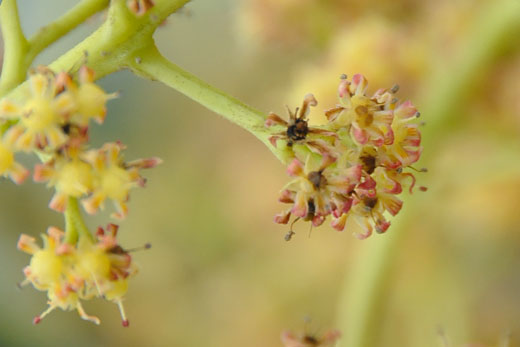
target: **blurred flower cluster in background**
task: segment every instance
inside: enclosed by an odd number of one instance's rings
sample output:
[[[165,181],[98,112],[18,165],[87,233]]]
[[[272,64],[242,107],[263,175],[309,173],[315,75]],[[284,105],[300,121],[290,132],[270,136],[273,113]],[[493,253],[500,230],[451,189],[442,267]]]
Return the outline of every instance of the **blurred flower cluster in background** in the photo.
[[[510,27],[483,59],[480,47],[493,32],[484,28],[481,37],[475,37],[484,19],[495,14],[494,2],[482,0],[429,1],[417,0],[354,1],[350,0],[197,0],[169,18],[156,34],[157,46],[169,59],[214,85],[267,113],[285,114],[285,103],[293,109],[307,93],[313,93],[318,101],[309,122],[316,125],[325,123],[324,110],[337,102],[339,75],[362,73],[374,88],[400,86],[399,97],[412,100],[421,113],[423,139],[427,142],[419,166],[428,166],[429,173],[420,175],[421,183],[429,187],[428,192],[406,197],[402,213],[395,217],[388,232],[360,242],[349,230],[339,232],[325,225],[307,235],[308,225],[295,225],[299,237],[285,243],[288,226],[273,223],[272,217],[281,208],[275,198],[286,181],[285,168],[259,140],[174,91],[123,71],[99,81],[105,90],[120,90],[120,97],[107,104],[110,115],[102,128],[93,125],[90,131],[93,145],[119,140],[128,145],[127,158],[145,157],[153,152],[165,162],[147,175],[149,182],[146,190],[136,190],[128,204],[132,212],[122,223],[118,241],[129,247],[152,243],[152,249],[131,255],[140,268],[140,276],[130,279],[132,290],[127,293],[124,306],[133,323],[127,330],[120,327],[118,309],[99,300],[85,303],[85,310],[96,313],[103,322],[101,327],[84,323],[77,316],[58,311],[37,326],[32,326],[33,313],[45,310],[44,293],[29,290],[21,293],[15,284],[22,280],[27,257],[15,248],[20,232],[36,237],[50,225],[62,226],[62,216],[46,208],[53,192],[30,181],[20,187],[3,178],[0,203],[0,346],[259,346],[282,346],[281,331],[301,331],[305,327],[318,335],[335,328],[341,332],[338,346],[350,336],[341,323],[348,308],[342,304],[345,293],[356,279],[351,269],[363,267],[359,255],[384,238],[401,235],[398,251],[388,272],[388,283],[377,299],[377,333],[373,336],[372,346],[399,347],[438,346],[440,326],[454,347],[468,342],[495,347],[506,333],[511,333],[511,347],[520,342],[520,215],[517,210],[520,203],[520,25]],[[19,4],[23,28],[30,34],[74,5],[72,1],[56,0],[41,2],[21,0]],[[53,46],[35,62],[46,65],[94,30],[104,18],[100,14]],[[457,91],[455,106],[443,111],[435,96]],[[105,211],[88,220],[91,230],[105,224],[111,211]],[[448,114],[443,122],[435,122],[441,111]],[[464,76],[464,88],[455,88]]]

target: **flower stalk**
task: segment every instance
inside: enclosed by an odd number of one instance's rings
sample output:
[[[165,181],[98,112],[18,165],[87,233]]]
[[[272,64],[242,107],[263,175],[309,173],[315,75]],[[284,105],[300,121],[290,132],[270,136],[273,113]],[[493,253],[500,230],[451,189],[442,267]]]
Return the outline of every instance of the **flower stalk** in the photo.
[[[87,238],[93,242],[94,238],[85,223],[80,211],[78,202],[77,198],[69,197],[66,209],[64,213],[65,221],[65,242],[69,244],[76,244],[80,235]]]
[[[139,75],[153,80],[157,80],[178,91],[200,104],[253,134],[271,149],[271,150],[283,163],[287,162],[288,154],[287,149],[278,149],[273,147],[270,143],[269,139],[272,135],[271,131],[265,128],[266,114],[248,105],[218,89],[208,84],[197,77],[181,68],[168,60],[160,54],[156,47],[152,45],[140,51],[136,52],[134,56],[129,58],[127,62],[132,70]]]

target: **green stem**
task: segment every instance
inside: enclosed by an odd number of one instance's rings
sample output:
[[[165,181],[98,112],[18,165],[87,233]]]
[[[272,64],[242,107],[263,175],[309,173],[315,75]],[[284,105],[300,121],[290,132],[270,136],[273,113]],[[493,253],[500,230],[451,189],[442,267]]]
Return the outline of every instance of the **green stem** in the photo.
[[[69,197],[67,207],[65,213],[65,223],[66,231],[65,242],[72,244],[76,243],[79,237],[87,237],[89,240],[94,241],[94,238],[90,232],[84,221],[79,208],[78,200],[73,197]]]
[[[467,120],[462,108],[466,103],[470,94],[468,90],[476,83],[484,70],[507,49],[518,45],[518,33],[520,29],[520,2],[509,0],[493,2],[489,8],[485,8],[475,23],[470,39],[460,41],[468,43],[463,46],[457,63],[448,71],[439,71],[436,75],[436,80],[431,83],[431,96],[421,113],[429,118],[423,135],[426,151],[423,160],[432,156],[434,143],[441,136],[445,135],[446,124],[452,125]],[[353,347],[372,347],[380,345],[379,334],[384,317],[382,313],[383,304],[387,299],[387,294],[391,285],[390,275],[407,234],[409,218],[424,209],[424,205],[414,196],[414,205],[405,203],[405,209],[394,222],[388,234],[377,237],[377,240],[368,240],[362,245],[356,262],[350,270],[350,275],[346,278],[340,301],[338,323],[344,333],[340,346]],[[431,195],[420,200],[432,199]]]
[[[4,0],[0,7],[0,25],[2,32],[4,43],[4,60],[2,68],[2,73],[0,77],[0,97],[14,88],[25,79],[26,71],[24,62],[26,53],[28,49],[28,43],[21,28],[16,0]]]
[[[135,57],[130,59],[128,63],[135,73],[153,80],[157,80],[176,90],[235,124],[250,132],[268,146],[272,151],[282,162],[286,162],[289,154],[286,148],[277,149],[273,147],[269,141],[269,137],[273,135],[264,125],[266,114],[247,105],[237,99],[210,85],[166,59],[158,51],[155,46],[150,46],[136,53]]]
[[[82,0],[70,10],[53,22],[40,29],[34,36],[29,39],[29,49],[27,53],[26,61],[27,67],[31,64],[35,57],[43,50],[68,33],[94,14],[102,10],[108,6],[109,0]]]

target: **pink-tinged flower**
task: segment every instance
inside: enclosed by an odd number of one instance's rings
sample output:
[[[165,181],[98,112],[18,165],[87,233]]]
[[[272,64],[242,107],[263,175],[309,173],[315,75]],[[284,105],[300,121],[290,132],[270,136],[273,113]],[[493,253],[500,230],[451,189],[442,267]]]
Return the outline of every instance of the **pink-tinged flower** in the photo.
[[[421,135],[417,124],[412,122],[420,115],[417,110],[410,101],[406,101],[397,107],[394,111],[394,120],[391,127],[394,129],[394,143],[384,146],[380,149],[383,165],[391,168],[406,167],[418,161],[422,152],[421,141]]]
[[[383,214],[386,212],[393,216],[397,215],[402,207],[402,201],[395,196],[401,193],[404,181],[409,177],[409,174],[404,174],[396,170],[388,170],[383,167],[379,167],[374,170],[373,176],[363,176],[363,182],[357,186],[355,191],[353,205],[348,214],[344,214],[335,218],[332,222],[332,226],[337,230],[341,231],[345,228],[347,220],[351,217],[361,228],[363,232],[355,234],[358,238],[364,239],[370,236],[374,230],[379,233],[383,233],[389,228],[390,223]],[[415,183],[413,175],[412,174],[413,179],[411,182],[410,191]]]
[[[364,239],[372,235],[374,228],[378,233],[382,233],[386,231],[391,223],[387,221],[383,214],[385,210],[381,200],[377,197],[364,197],[355,199],[352,207],[348,214],[344,214],[333,220],[331,224],[336,230],[341,231],[345,228],[346,223],[349,218],[352,218],[358,224],[361,229],[361,233],[355,233],[355,236],[360,239]]]
[[[37,149],[49,149],[53,150],[64,144],[67,140],[67,135],[63,132],[62,127],[65,123],[66,119],[73,108],[74,103],[70,96],[64,93],[58,94],[59,89],[56,83],[56,79],[52,73],[49,72],[45,73],[40,73],[30,76],[29,81],[31,93],[23,105],[18,105],[8,100],[3,100],[0,104],[0,119],[14,119],[19,121],[11,127],[21,134],[18,136],[15,144],[18,149],[25,151],[31,151]]]
[[[21,184],[29,175],[29,171],[22,166],[22,165],[15,161],[15,154],[14,145],[18,136],[15,131],[10,130],[5,133],[0,139],[0,176],[7,177],[17,184]]]
[[[344,128],[348,128],[352,137],[361,145],[370,144],[379,147],[385,144],[391,144],[394,138],[392,126],[393,117],[392,105],[395,103],[393,98],[389,98],[390,92],[380,90],[370,98],[366,93],[368,83],[364,76],[357,74],[352,77],[352,82],[348,81],[346,77],[342,79],[338,88],[338,92],[340,103],[338,106],[327,111],[326,115],[330,122],[330,125],[336,129]]]
[[[284,331],[281,336],[282,344],[283,342],[284,347],[333,347],[342,334],[336,330],[330,330],[319,336],[308,334],[296,334],[290,331]]]
[[[361,178],[361,166],[343,167],[333,166],[334,158],[326,156],[322,158],[320,163],[314,163],[309,155],[304,166],[298,159],[294,159],[289,165],[287,170],[289,175],[294,178],[283,189],[279,200],[284,203],[288,203],[292,205],[290,209],[283,212],[275,217],[275,222],[286,224],[289,220],[291,214],[299,218],[312,221],[314,226],[318,226],[322,224],[327,216],[332,213],[339,214],[348,212],[352,203],[352,199],[351,194]]]
[[[269,127],[275,125],[286,127],[285,131],[276,134],[270,137],[270,141],[275,148],[278,140],[286,140],[287,146],[291,147],[295,144],[304,144],[312,151],[319,154],[324,155],[334,156],[331,144],[322,137],[331,138],[338,137],[334,132],[322,129],[314,128],[309,127],[307,119],[311,107],[316,106],[317,102],[312,94],[307,94],[300,109],[297,108],[294,114],[289,108],[289,121],[287,122],[279,116],[273,113],[269,114],[264,126]]]
[[[344,230],[347,221],[351,219],[361,226],[362,231],[356,235],[360,238],[366,238],[375,232],[382,233],[389,229],[390,223],[385,215],[395,216],[401,210],[403,202],[397,197],[405,188],[412,193],[416,180],[414,175],[404,170],[419,159],[422,149],[420,145],[421,138],[417,123],[412,122],[420,115],[410,101],[400,103],[395,94],[398,90],[398,85],[388,89],[379,89],[371,96],[367,96],[367,81],[361,74],[353,75],[352,82],[343,75],[338,90],[340,105],[325,112],[329,123],[323,127],[336,133],[328,149],[323,151],[315,151],[313,162],[318,163],[320,158],[323,163],[320,168],[310,168],[310,155],[304,167],[301,161],[297,159],[290,163],[288,169],[289,175],[295,178],[282,191],[279,202],[291,204],[291,208],[275,216],[275,223],[287,224],[293,214],[296,218],[293,223],[300,218],[311,221],[314,226],[322,225],[327,215],[332,214],[331,225],[338,230]],[[291,113],[291,122],[287,123],[275,115],[271,115],[266,123],[284,125],[289,128],[285,137],[289,138],[299,126],[307,132],[307,122],[303,123],[306,112],[297,117]],[[314,97],[301,108],[306,111],[308,106],[316,103]],[[294,233],[292,228],[285,238],[289,240]],[[426,191],[426,187],[419,187],[420,191]],[[296,156],[303,155],[297,151]],[[306,138],[302,135],[301,140]]]
[[[127,215],[128,211],[127,203],[130,189],[139,186],[144,186],[146,180],[139,173],[139,169],[146,168],[151,168],[162,162],[159,158],[143,159],[125,163],[121,155],[121,151],[125,147],[119,143],[107,143],[101,149],[88,151],[84,156],[85,160],[89,162],[94,168],[94,180],[92,194],[82,202],[86,211],[91,214],[96,213],[99,208],[104,208],[104,202],[108,199],[112,200],[116,208],[116,212],[112,216],[119,219],[123,218]]]

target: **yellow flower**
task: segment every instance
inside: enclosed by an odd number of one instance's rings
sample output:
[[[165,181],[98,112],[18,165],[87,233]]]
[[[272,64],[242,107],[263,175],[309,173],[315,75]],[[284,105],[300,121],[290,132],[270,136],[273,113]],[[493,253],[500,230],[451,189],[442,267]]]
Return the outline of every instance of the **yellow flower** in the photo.
[[[48,186],[55,186],[56,192],[50,202],[49,207],[59,212],[63,212],[67,205],[68,198],[73,197],[78,198],[86,195],[92,190],[93,184],[93,169],[90,164],[82,160],[76,156],[72,157],[58,156],[43,164],[38,164],[35,166],[34,179],[37,182],[49,181]]]
[[[85,154],[85,156],[94,169],[95,178],[92,195],[83,201],[83,205],[86,211],[91,214],[96,213],[99,208],[104,208],[104,202],[108,199],[112,200],[117,210],[112,216],[120,219],[126,217],[128,211],[127,202],[129,194],[129,190],[137,186],[144,186],[145,180],[139,175],[139,168],[150,168],[155,166],[162,161],[157,158],[145,159],[124,163],[121,155],[121,151],[125,147],[119,143],[108,143],[98,150],[92,150]]]
[[[29,174],[29,171],[25,169],[22,165],[15,161],[15,156],[14,143],[18,135],[15,131],[9,131],[0,138],[0,176],[6,177],[10,177],[12,181],[18,184],[22,183],[26,179]]]
[[[117,93],[108,94],[102,89],[94,83],[94,71],[83,65],[79,71],[79,85],[74,82],[68,75],[63,75],[63,83],[66,88],[65,94],[68,94],[73,101],[74,105],[73,109],[71,113],[70,122],[78,125],[84,127],[88,126],[91,118],[100,124],[104,121],[106,114],[106,101],[117,97]]]
[[[24,151],[31,151],[37,149],[48,149],[53,150],[64,144],[67,140],[67,135],[63,132],[62,127],[73,107],[73,101],[69,95],[63,93],[58,94],[59,89],[55,77],[49,70],[44,73],[38,73],[29,77],[29,84],[31,88],[31,92],[24,105],[18,105],[8,100],[3,100],[0,105],[0,119],[15,119],[19,122],[11,127],[21,133],[15,142],[15,146]]]

